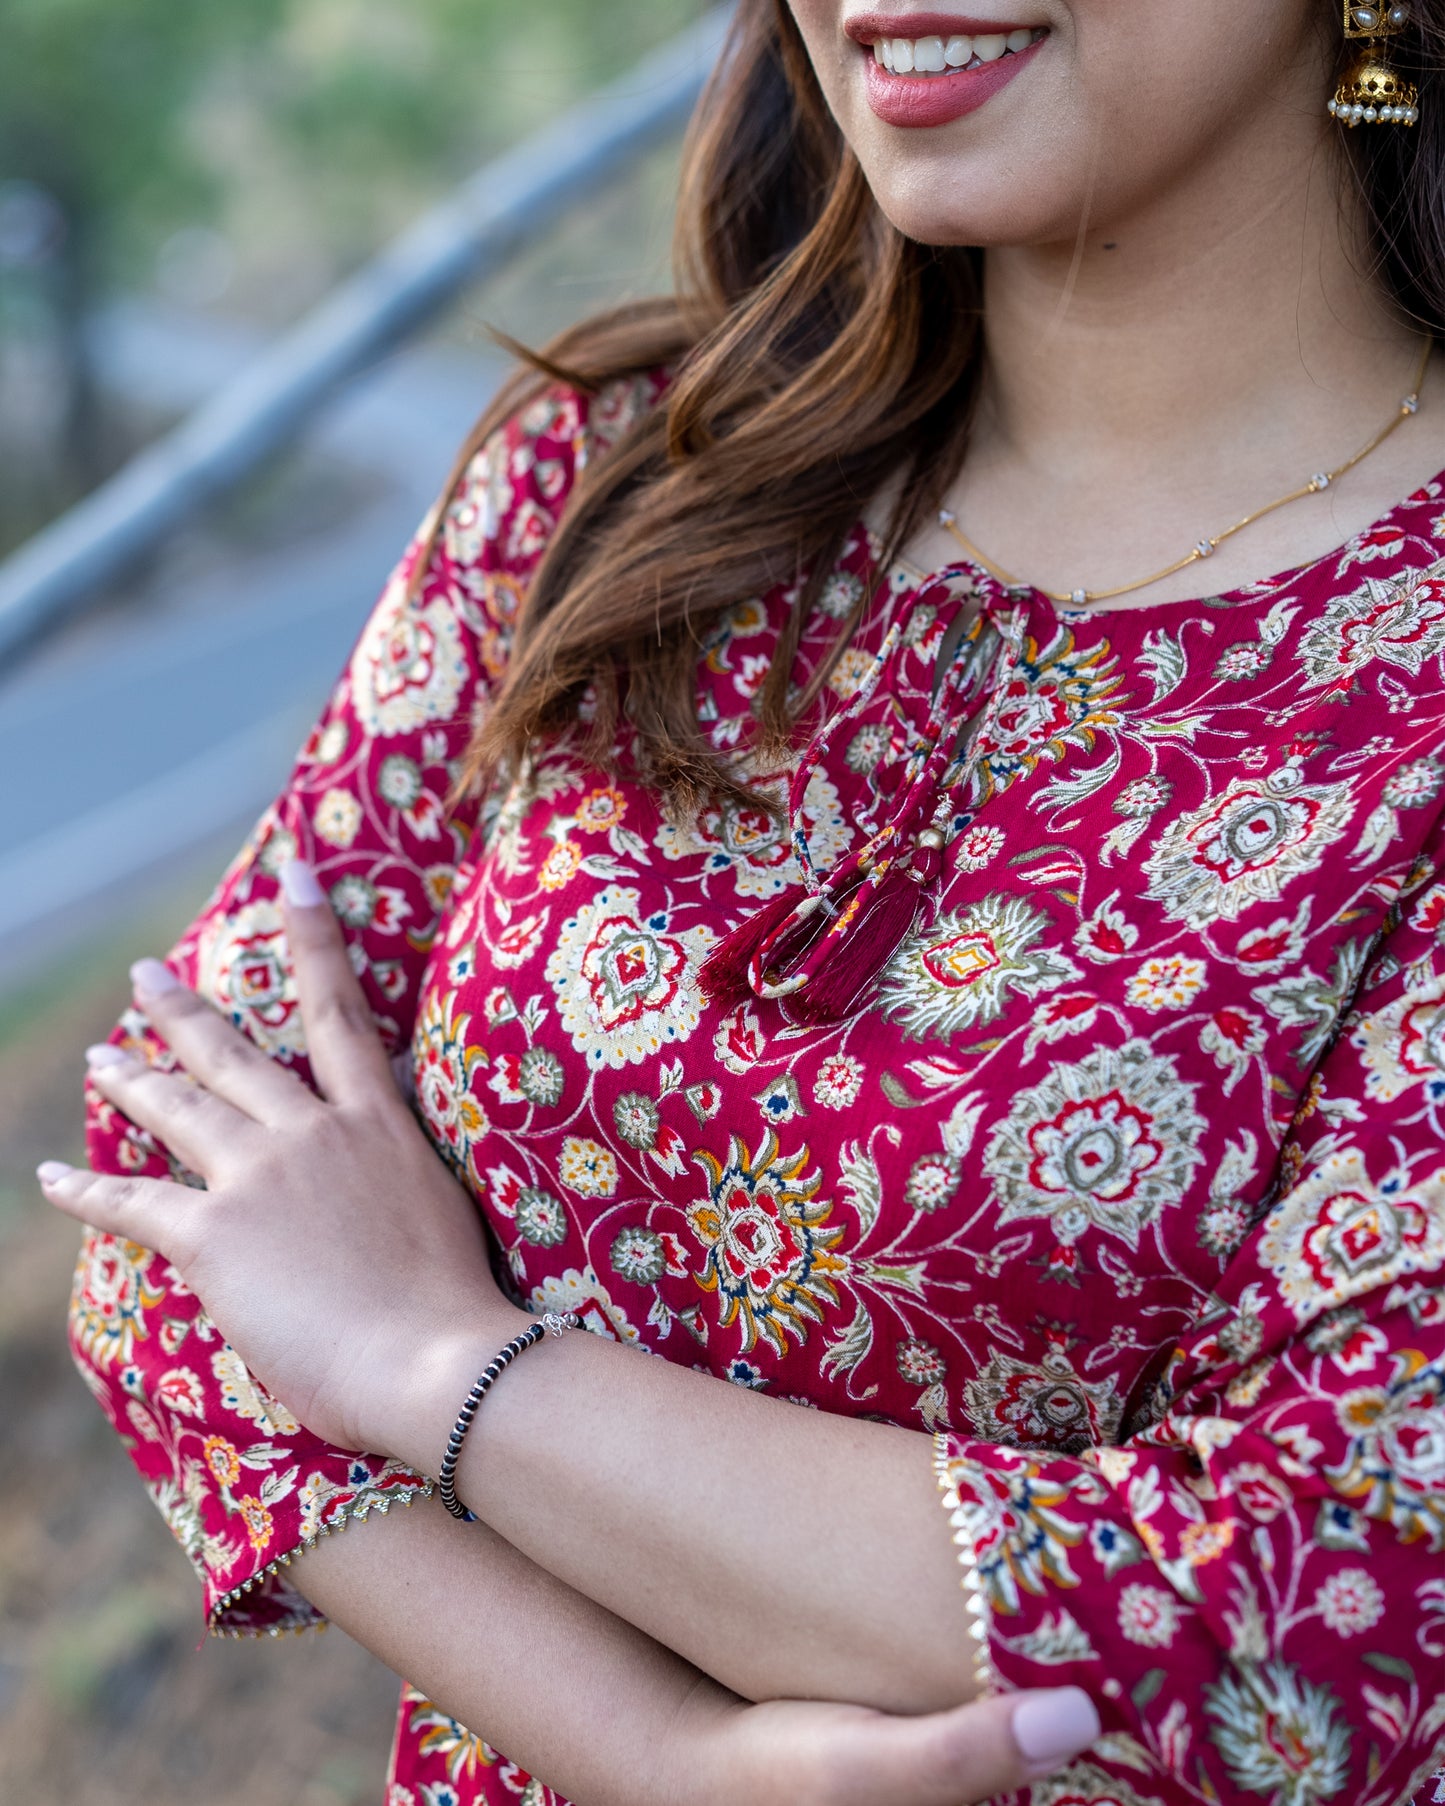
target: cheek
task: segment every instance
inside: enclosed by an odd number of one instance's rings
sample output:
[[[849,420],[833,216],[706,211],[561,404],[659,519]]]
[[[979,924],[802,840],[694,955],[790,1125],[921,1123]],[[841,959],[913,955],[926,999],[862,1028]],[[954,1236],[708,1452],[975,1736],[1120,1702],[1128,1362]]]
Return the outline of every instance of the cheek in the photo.
[[[808,46],[811,55],[826,38],[840,35],[846,14],[843,0],[788,0],[787,10]]]
[[[1318,0],[1262,0],[1252,6],[1133,0],[1042,0],[1023,9],[1051,32],[1033,66],[976,112],[942,127],[909,130],[883,124],[868,106],[863,57],[841,34],[838,0],[792,0],[792,9],[827,102],[861,164],[883,211],[903,233],[929,243],[1001,245],[1071,239],[1085,210],[1101,226],[1161,197],[1225,159],[1243,158],[1288,115],[1322,110],[1328,78],[1326,41],[1315,29]]]
[[[855,95],[859,48],[844,36],[843,22],[849,10],[857,11],[856,6],[845,9],[843,0],[788,0],[787,9],[802,40],[819,86],[827,103],[852,141],[846,117]]]

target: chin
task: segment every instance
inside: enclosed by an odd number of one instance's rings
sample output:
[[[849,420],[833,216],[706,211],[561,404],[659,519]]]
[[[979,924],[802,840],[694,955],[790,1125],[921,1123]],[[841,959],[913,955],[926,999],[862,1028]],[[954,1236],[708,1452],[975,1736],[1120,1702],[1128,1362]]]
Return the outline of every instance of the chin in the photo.
[[[872,191],[883,214],[898,231],[917,242],[942,247],[970,246],[983,248],[1048,243],[1075,237],[1087,197],[1074,183],[1051,184],[1037,179],[1021,181],[1006,170],[967,172],[956,164],[940,172],[928,171],[874,173],[866,170]]]

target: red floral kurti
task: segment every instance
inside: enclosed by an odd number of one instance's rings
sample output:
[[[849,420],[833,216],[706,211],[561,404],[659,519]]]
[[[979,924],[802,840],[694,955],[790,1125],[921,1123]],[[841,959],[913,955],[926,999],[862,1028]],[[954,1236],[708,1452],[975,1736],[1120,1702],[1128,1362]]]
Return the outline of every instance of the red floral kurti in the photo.
[[[1445,479],[1424,488],[1336,556],[1226,597],[1097,615],[1064,609],[963,566],[881,582],[810,723],[832,725],[787,823],[733,804],[670,822],[647,791],[550,750],[508,794],[447,818],[441,801],[506,653],[525,585],[581,467],[656,397],[643,381],[591,401],[557,390],[492,441],[454,501],[414,602],[400,572],[373,613],[287,788],[172,956],[269,1054],[305,1070],[300,1023],[276,906],[276,869],[296,851],[314,862],[346,926],[387,1042],[410,1051],[422,1122],[483,1209],[515,1292],[532,1305],[577,1308],[594,1330],[802,1404],[941,1432],[986,1580],[993,1663],[1008,1686],[1080,1683],[1098,1700],[1106,1733],[1089,1757],[1028,1793],[1032,1806],[1169,1806],[1185,1801],[1392,1806],[1422,1786],[1445,1734],[1445,1146]],[[162,1260],[92,1236],[78,1272],[72,1336],[83,1369],[204,1582],[214,1628],[256,1634],[314,1622],[283,1568],[320,1531],[413,1496],[423,1481],[390,1461],[328,1449],[259,1389]],[[962,609],[964,755],[948,775],[945,871],[860,1014],[821,1028],[791,1020],[786,997],[723,1011],[700,988],[698,967],[723,934],[808,871],[814,885],[899,809],[931,746],[940,648]],[[404,1694],[391,1806],[554,1798],[424,1700]],[[698,668],[703,722],[720,749],[738,748],[794,591],[742,601],[709,637]],[[861,525],[803,638],[798,679],[818,666],[864,589],[876,550]],[[90,1155],[101,1169],[165,1172],[165,1151],[92,1096]],[[157,1061],[169,1057],[134,1013],[120,1031]],[[787,773],[753,772],[759,790],[786,798]]]

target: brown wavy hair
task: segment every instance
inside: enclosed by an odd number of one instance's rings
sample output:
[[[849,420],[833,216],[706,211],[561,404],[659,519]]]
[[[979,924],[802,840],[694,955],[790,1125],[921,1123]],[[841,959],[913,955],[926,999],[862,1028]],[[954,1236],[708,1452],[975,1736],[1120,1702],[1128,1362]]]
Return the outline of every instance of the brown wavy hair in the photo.
[[[536,353],[514,345],[525,363],[488,408],[457,460],[448,495],[482,444],[513,413],[558,379],[585,391],[665,366],[675,373],[662,401],[579,480],[529,588],[504,681],[470,748],[461,787],[516,764],[533,745],[576,729],[583,694],[596,696],[583,752],[607,769],[625,721],[641,773],[677,808],[741,792],[737,777],[703,739],[695,710],[699,643],[722,611],[791,580],[801,591],[756,704],[756,745],[780,754],[827,672],[800,696],[789,685],[800,630],[865,504],[893,482],[898,499],[885,528],[889,556],[913,533],[947,488],[964,456],[982,370],[980,252],[927,246],[905,238],[884,218],[826,106],[785,0],[740,0],[722,57],[701,99],[687,139],[677,228],[675,296],[621,307],[574,327]],[[1416,128],[1358,129],[1344,134],[1370,233],[1359,255],[1411,320],[1445,337],[1445,0],[1415,0],[1415,23],[1396,59],[1422,89]],[[1328,0],[1332,29],[1338,34],[1338,0]],[[840,628],[841,651],[857,618]]]

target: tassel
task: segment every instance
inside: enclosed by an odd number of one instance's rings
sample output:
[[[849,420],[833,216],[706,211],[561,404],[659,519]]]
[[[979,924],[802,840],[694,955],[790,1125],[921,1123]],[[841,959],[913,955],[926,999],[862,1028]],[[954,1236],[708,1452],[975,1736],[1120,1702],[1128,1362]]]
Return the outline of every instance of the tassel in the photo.
[[[848,1016],[866,994],[913,927],[923,890],[913,870],[906,864],[893,864],[877,884],[865,887],[858,900],[859,906],[843,933],[823,937],[816,962],[803,988],[785,1000],[789,1017],[812,1026],[822,1026]]]
[[[940,690],[921,760],[888,824],[826,875],[815,872],[802,819],[807,783],[833,733],[857,716],[872,695],[899,639],[899,623],[893,624],[866,680],[847,707],[819,734],[792,776],[789,804],[795,849],[810,884],[791,886],[723,938],[700,966],[702,990],[721,1011],[729,1014],[755,997],[779,1001],[790,1021],[817,1027],[841,1020],[854,1011],[913,928],[923,897],[941,873],[954,794],[964,794],[1005,699],[1014,661],[1021,657],[1023,613],[1016,603],[1003,641],[1009,658],[991,680],[991,693],[955,784],[943,784],[960,728],[955,703],[973,667],[956,658]]]
[[[723,1013],[730,1013],[755,996],[749,973],[750,967],[760,948],[785,922],[807,895],[801,886],[789,887],[726,935],[713,949],[701,966],[699,976],[703,990]]]
[[[924,833],[910,855],[870,868],[857,864],[821,897],[791,886],[731,932],[712,951],[699,970],[705,994],[726,1014],[759,995],[784,997],[789,1018],[810,1025],[824,1025],[846,1017],[864,995],[912,929],[922,895],[940,869],[942,834]],[[802,976],[802,983],[779,991],[772,988]]]

